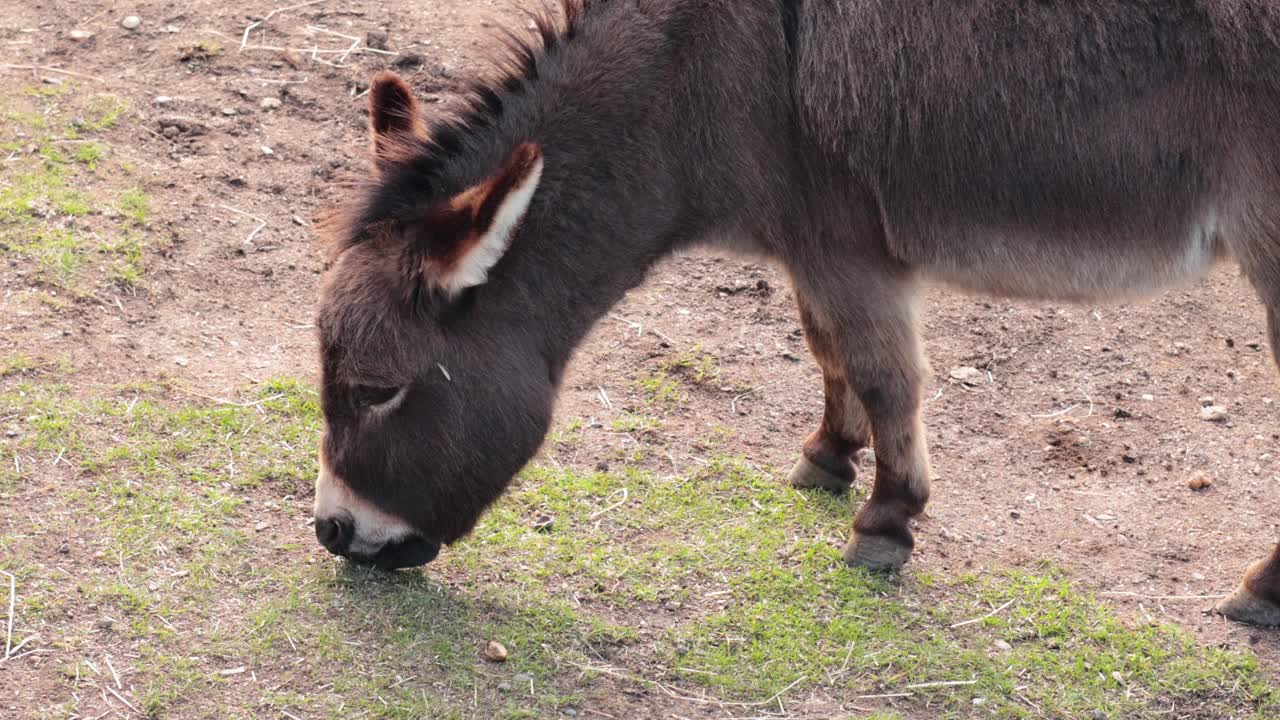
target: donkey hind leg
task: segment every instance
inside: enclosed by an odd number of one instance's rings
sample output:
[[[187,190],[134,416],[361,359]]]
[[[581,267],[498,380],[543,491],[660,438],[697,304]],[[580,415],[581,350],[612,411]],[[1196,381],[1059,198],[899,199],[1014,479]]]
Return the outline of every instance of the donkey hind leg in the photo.
[[[788,482],[798,488],[819,488],[839,494],[849,488],[857,477],[853,461],[856,453],[867,446],[870,439],[870,425],[861,404],[842,377],[824,368],[825,411],[821,424],[805,441],[801,456],[789,475]]]
[[[912,309],[913,288],[906,283],[868,276],[859,280],[858,296],[828,299],[816,325],[829,334],[831,347],[842,368],[848,389],[865,411],[876,453],[876,475],[871,495],[856,515],[852,535],[843,553],[846,564],[878,570],[898,570],[909,558],[915,543],[908,522],[923,511],[928,498],[928,460],[922,423],[919,414],[925,365],[919,346]]]
[[[825,404],[824,414],[820,425],[805,441],[801,456],[788,477],[788,483],[799,488],[819,488],[838,493],[844,491],[854,482],[856,475],[852,459],[856,452],[867,446],[871,433],[868,419],[860,401],[849,387],[844,377],[844,370],[832,338],[808,310],[805,303],[800,301],[800,311],[810,349],[822,368]]]
[[[1277,545],[1269,557],[1255,562],[1247,570],[1243,580],[1234,593],[1216,604],[1215,611],[1232,620],[1249,624],[1272,627],[1280,626],[1280,545]]]
[[[1280,626],[1280,544],[1267,559],[1256,561],[1248,568],[1240,585],[1235,592],[1216,606],[1215,610],[1230,619],[1255,625]],[[1269,341],[1275,361],[1280,365],[1280,269],[1280,263],[1261,261],[1245,252],[1246,269],[1267,309]]]

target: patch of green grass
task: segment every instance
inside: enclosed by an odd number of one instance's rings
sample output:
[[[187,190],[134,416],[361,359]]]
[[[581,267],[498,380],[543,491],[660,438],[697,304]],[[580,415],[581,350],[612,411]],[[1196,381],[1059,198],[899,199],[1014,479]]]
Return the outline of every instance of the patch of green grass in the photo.
[[[5,121],[14,125],[28,128],[34,130],[42,130],[48,128],[48,122],[46,116],[40,113],[14,110],[6,112],[4,116]]]
[[[98,162],[102,159],[105,154],[105,148],[102,144],[95,142],[87,142],[79,145],[74,157],[75,160],[88,166],[91,171],[96,169]]]
[[[681,352],[673,359],[663,364],[665,369],[671,373],[686,377],[693,385],[714,387],[720,376],[720,368],[716,359],[713,355],[704,351],[701,345],[696,345],[692,348]]]
[[[639,388],[648,404],[669,408],[677,406],[686,400],[681,390],[678,382],[673,380],[664,370],[642,375],[637,382]]]
[[[90,100],[87,110],[87,116],[79,126],[80,131],[92,133],[107,130],[115,126],[121,117],[128,109],[128,103],[121,97],[109,94],[96,95]]]
[[[35,370],[41,362],[15,355],[0,373],[0,416],[20,418],[21,436],[9,442],[46,466],[55,451],[78,468],[75,489],[64,494],[79,537],[95,540],[107,572],[63,577],[24,560],[7,565],[23,575],[23,611],[45,623],[57,622],[79,601],[116,621],[112,642],[131,646],[130,676],[138,706],[159,717],[334,717],[495,717],[555,717],[571,706],[645,716],[647,695],[676,708],[674,694],[737,702],[794,701],[811,694],[837,705],[876,706],[863,695],[911,693],[891,712],[870,717],[1012,718],[1061,717],[1165,718],[1170,707],[1189,717],[1276,717],[1280,695],[1253,654],[1197,645],[1182,629],[1124,621],[1051,568],[948,578],[917,571],[897,579],[846,568],[840,555],[857,498],[799,491],[742,459],[719,456],[673,477],[622,466],[604,473],[535,462],[469,536],[424,570],[388,573],[322,557],[304,524],[305,504],[282,508],[280,498],[305,493],[314,474],[321,415],[315,389],[292,378],[271,378],[235,405],[194,400],[166,383],[138,383],[86,399]],[[65,639],[72,653],[100,647],[100,639],[54,626],[41,633]],[[17,535],[0,538],[0,558],[36,557]],[[494,639],[510,652],[506,664],[485,663],[479,651]],[[546,512],[555,519],[548,532],[532,528],[529,518]],[[642,415],[619,418],[631,433],[650,424]],[[253,529],[265,517],[272,531]]]
[[[20,252],[32,258],[37,264],[46,279],[56,284],[66,287],[72,286],[82,263],[83,255],[83,247],[76,235],[69,229],[41,227],[37,229],[26,241],[13,246]]]
[[[145,224],[147,218],[149,202],[147,195],[140,188],[134,187],[121,192],[117,200],[116,207],[129,221],[136,225]]]
[[[662,426],[660,421],[652,417],[628,412],[611,423],[612,429],[617,432],[638,434],[642,435],[652,433]]]
[[[144,259],[142,235],[133,231],[127,231],[119,237],[111,241],[104,242],[102,246],[103,252],[115,255],[116,259],[111,268],[109,278],[118,286],[122,288],[130,288],[140,285],[144,272]]]

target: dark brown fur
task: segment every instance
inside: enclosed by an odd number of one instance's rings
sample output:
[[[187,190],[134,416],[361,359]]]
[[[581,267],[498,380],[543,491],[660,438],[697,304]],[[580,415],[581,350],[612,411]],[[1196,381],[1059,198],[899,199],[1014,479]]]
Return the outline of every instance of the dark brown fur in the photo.
[[[323,352],[327,466],[352,492],[437,542],[463,536],[542,442],[563,368],[585,333],[658,259],[678,247],[709,240],[776,259],[791,273],[811,349],[823,370],[827,409],[791,479],[797,485],[840,489],[854,480],[850,456],[874,438],[878,466],[874,490],[856,518],[846,561],[874,567],[900,567],[913,546],[908,522],[928,500],[928,464],[919,409],[926,366],[915,328],[915,296],[927,281],[1014,297],[1094,301],[1140,295],[1195,278],[1221,257],[1238,260],[1268,306],[1273,346],[1280,340],[1280,6],[1261,0],[845,0],[600,0],[567,4],[564,24],[540,23],[541,48],[511,38],[502,78],[476,87],[467,113],[425,129],[406,119],[404,94],[385,77],[371,94],[377,168],[338,211],[327,232],[338,261],[326,280],[319,322]],[[475,188],[498,187],[514,150],[528,143],[546,158],[541,183],[513,241],[483,284],[444,298],[421,271],[423,259],[470,251],[450,239],[478,227],[452,227],[439,214]],[[365,387],[411,390],[392,417],[369,422],[356,399]],[[1254,594],[1273,603],[1280,593],[1280,572],[1254,574]]]

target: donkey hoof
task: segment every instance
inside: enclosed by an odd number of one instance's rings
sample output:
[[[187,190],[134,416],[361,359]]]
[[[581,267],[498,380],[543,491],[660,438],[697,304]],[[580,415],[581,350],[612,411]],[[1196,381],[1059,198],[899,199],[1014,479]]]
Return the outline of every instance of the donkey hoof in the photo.
[[[898,572],[910,558],[912,547],[888,536],[876,535],[863,535],[855,532],[844,549],[843,558],[846,564],[852,567],[861,567],[876,572]]]
[[[836,475],[822,468],[802,455],[790,473],[788,479],[789,484],[794,487],[803,489],[818,488],[835,493],[842,493],[850,487],[853,481],[852,472],[847,478]]]
[[[1280,606],[1258,596],[1249,590],[1242,584],[1229,596],[1220,601],[1212,610],[1231,620],[1242,623],[1266,627],[1280,627]]]

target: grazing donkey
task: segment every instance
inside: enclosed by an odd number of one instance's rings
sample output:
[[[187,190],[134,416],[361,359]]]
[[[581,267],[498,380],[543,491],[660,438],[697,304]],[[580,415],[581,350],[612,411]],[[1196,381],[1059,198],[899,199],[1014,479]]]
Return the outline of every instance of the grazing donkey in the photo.
[[[1011,0],[565,0],[565,20],[542,20],[536,46],[509,35],[501,80],[476,84],[465,112],[424,127],[410,88],[390,72],[375,77],[369,94],[374,168],[345,198],[324,229],[335,258],[324,282],[318,320],[326,423],[315,504],[317,537],[330,551],[389,569],[423,564],[466,533],[540,447],[569,357],[592,325],[670,251],[709,239],[778,261],[791,275],[809,345],[824,374],[825,412],[789,479],[795,486],[842,490],[855,481],[851,455],[874,439],[877,465],[873,492],[857,514],[844,558],[850,565],[894,569],[906,563],[914,544],[908,521],[926,507],[929,472],[920,408],[925,366],[916,329],[917,295],[928,281],[1013,298],[1095,302],[1137,296],[1198,278],[1222,257],[1238,261],[1267,308],[1272,350],[1280,347],[1280,10],[1273,0],[1177,0],[1041,2]],[[1280,555],[1251,566],[1238,592],[1218,608],[1230,618],[1280,625]]]

